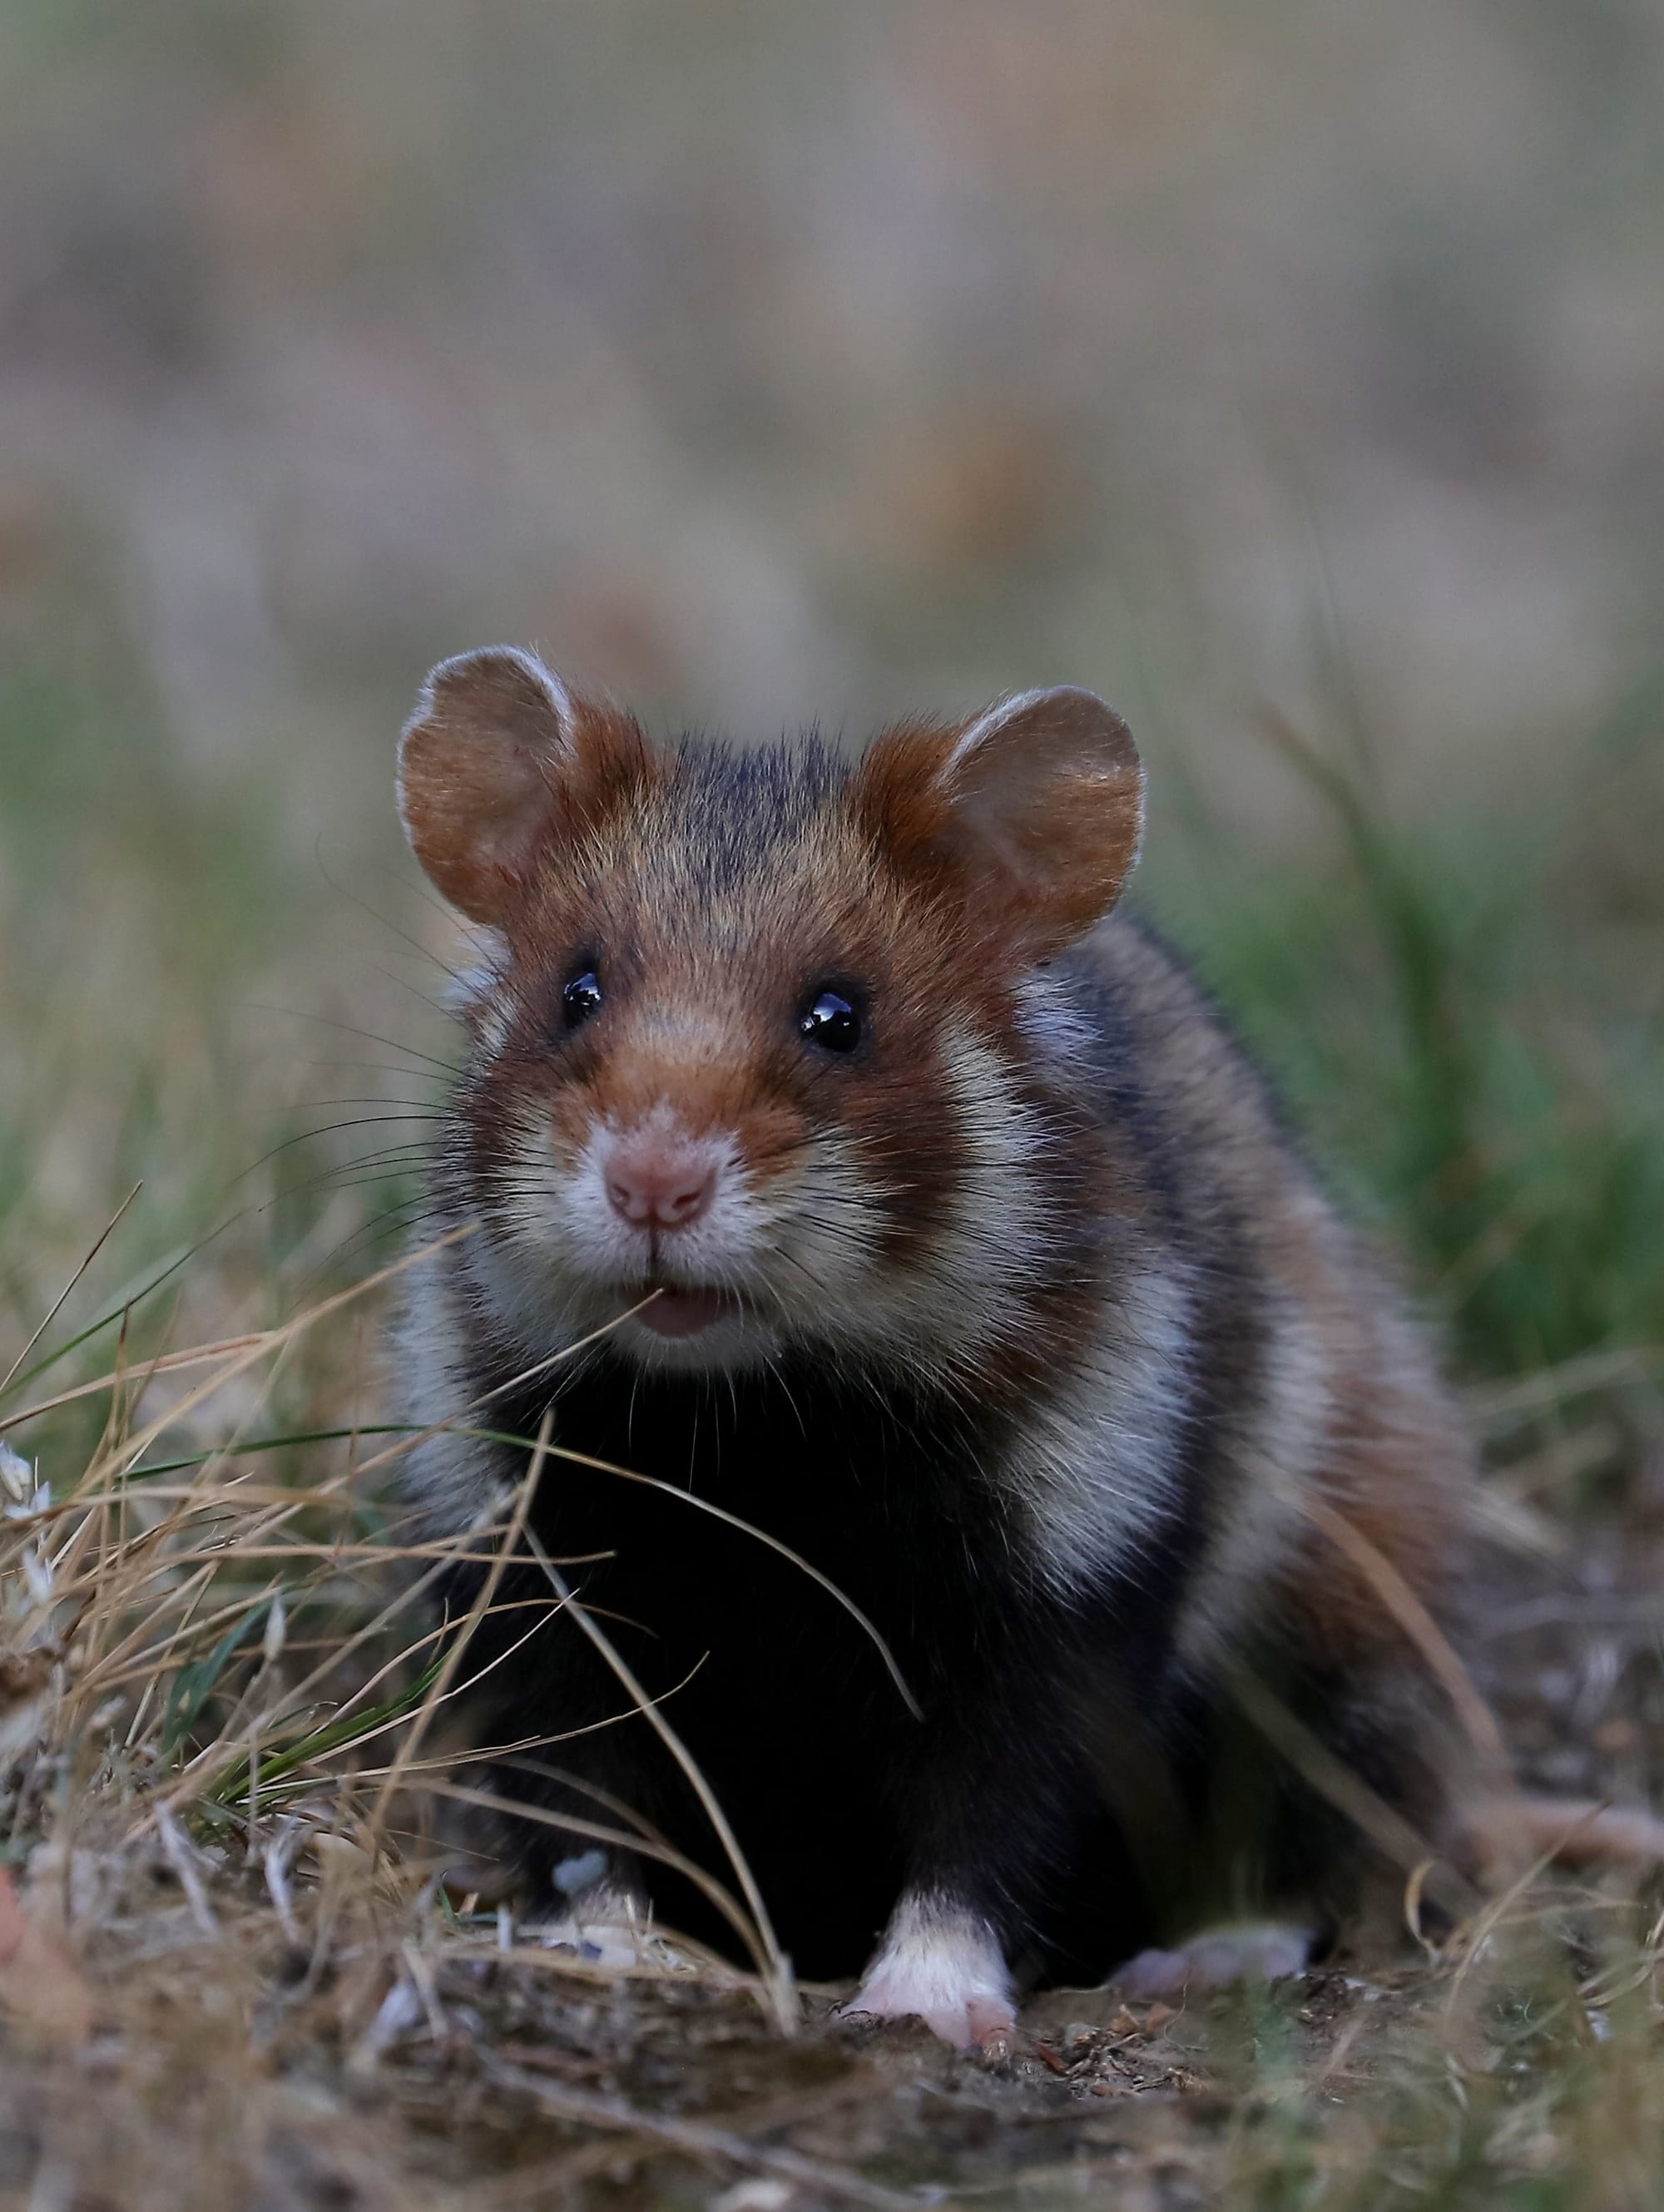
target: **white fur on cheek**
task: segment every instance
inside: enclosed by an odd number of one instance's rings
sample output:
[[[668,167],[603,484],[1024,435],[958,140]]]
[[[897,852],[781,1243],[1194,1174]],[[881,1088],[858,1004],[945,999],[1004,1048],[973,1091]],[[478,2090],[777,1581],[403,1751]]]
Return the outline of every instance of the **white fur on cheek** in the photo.
[[[920,2017],[943,2039],[962,2048],[992,2048],[1009,2039],[1016,2021],[1011,1980],[999,1942],[988,1923],[969,1910],[941,1899],[912,1894],[902,1898],[892,1917],[883,1946],[866,1972],[860,1990],[845,2009],[846,2014],[888,2018]]]
[[[890,1202],[897,1196],[884,1156],[841,1130],[823,1130],[811,1139],[792,1184],[778,1201],[772,1239],[792,1265],[781,1273],[781,1304],[800,1316],[804,1334],[856,1356],[928,1376],[963,1370],[1010,1326],[1016,1295],[1043,1261],[1048,1231],[1032,1197],[1032,1165],[1042,1133],[1011,1086],[1006,1065],[991,1048],[965,1030],[951,1027],[943,1040],[943,1060],[966,1150],[959,1188],[910,1259],[883,1256]]]

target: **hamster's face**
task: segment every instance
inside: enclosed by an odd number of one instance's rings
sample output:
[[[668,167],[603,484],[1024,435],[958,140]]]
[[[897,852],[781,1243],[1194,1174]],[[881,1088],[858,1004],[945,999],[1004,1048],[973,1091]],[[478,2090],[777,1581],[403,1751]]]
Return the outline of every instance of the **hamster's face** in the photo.
[[[813,743],[738,754],[697,744],[654,755],[631,726],[575,702],[532,662],[494,653],[440,671],[405,739],[404,799],[414,843],[436,881],[493,933],[466,1011],[473,1042],[448,1160],[479,1227],[470,1267],[503,1319],[535,1356],[604,1331],[617,1351],[652,1370],[737,1370],[807,1348],[917,1373],[942,1371],[993,1343],[1048,1230],[1047,1183],[1028,1170],[1049,1134],[1028,1069],[1027,1027],[1048,987],[1035,971],[1037,941],[995,872],[982,878],[951,850],[936,787],[958,732],[898,732],[853,773]],[[500,738],[530,723],[535,772],[516,783],[525,749]],[[482,744],[493,775],[470,783]]]
[[[1008,1018],[1009,990],[958,974],[932,913],[887,875],[848,811],[834,765],[811,754],[725,757],[687,752],[591,840],[582,868],[550,872],[507,934],[504,959],[472,1012],[477,1050],[468,1110],[476,1202],[501,1285],[525,1319],[540,1311],[575,1337],[616,1321],[618,1346],[657,1366],[758,1364],[805,1338],[846,1345],[934,1337],[981,1302],[1020,1188],[1026,1114],[1005,1058],[988,1041]]]

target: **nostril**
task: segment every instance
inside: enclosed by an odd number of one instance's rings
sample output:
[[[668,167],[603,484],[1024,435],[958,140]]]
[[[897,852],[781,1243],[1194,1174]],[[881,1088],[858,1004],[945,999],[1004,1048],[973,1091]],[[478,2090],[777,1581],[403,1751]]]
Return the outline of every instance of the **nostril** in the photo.
[[[701,1173],[683,1178],[677,1188],[665,1190],[659,1202],[659,1218],[667,1224],[678,1224],[695,1219],[707,1210],[714,1194],[716,1177],[714,1170],[707,1170]]]
[[[606,1181],[607,1195],[613,1207],[628,1220],[635,1223],[647,1218],[647,1208],[639,1188],[630,1181],[615,1172],[609,1175]]]

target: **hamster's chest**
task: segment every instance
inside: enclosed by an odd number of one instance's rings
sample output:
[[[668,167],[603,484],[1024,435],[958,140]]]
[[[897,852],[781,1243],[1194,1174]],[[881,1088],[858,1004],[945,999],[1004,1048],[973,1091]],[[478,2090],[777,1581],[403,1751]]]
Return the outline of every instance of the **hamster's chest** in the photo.
[[[852,1615],[857,1607],[903,1663],[930,1670],[939,1650],[977,1636],[977,1619],[997,1603],[1000,1569],[1011,1553],[1003,1504],[986,1478],[987,1442],[948,1407],[844,1389],[811,1373],[668,1382],[598,1367],[562,1393],[555,1407],[551,1451],[540,1475],[534,1525],[556,1553],[584,1563],[572,1572],[592,1601],[634,1625],[667,1663],[796,1671],[795,1656],[812,1649],[817,1668],[874,1687],[884,1674],[871,1637]]]

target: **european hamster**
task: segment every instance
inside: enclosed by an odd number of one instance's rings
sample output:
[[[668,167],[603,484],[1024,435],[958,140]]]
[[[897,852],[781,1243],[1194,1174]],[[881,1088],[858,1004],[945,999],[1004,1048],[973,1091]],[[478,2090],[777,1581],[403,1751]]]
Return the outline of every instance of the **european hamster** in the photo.
[[[527,1439],[550,1424],[530,1532],[669,1724],[725,1812],[782,1947],[805,1977],[863,1976],[853,2011],[920,2016],[953,2042],[998,2045],[1024,1981],[1200,1970],[1209,1954],[1151,1949],[1230,1915],[1271,1916],[1283,1930],[1265,1960],[1294,1965],[1448,1837],[1459,1735],[1428,1650],[1468,1508],[1470,1457],[1418,1331],[1325,1196],[1219,1015],[1155,935],[1115,910],[1141,841],[1145,780],[1125,723],[1084,690],[1028,692],[965,722],[893,726],[853,765],[813,738],[738,750],[692,738],[660,750],[625,714],[577,696],[529,653],[499,647],[443,663],[402,738],[399,804],[420,865],[482,934],[483,963],[465,994],[468,1053],[430,1171],[438,1224],[472,1230],[419,1267],[403,1338],[404,1418],[438,1428],[410,1456],[406,1493],[430,1533],[466,1529],[525,1477]],[[696,1937],[725,1938],[704,1881],[665,1868],[665,1850],[732,1886],[731,1863],[687,1774],[541,1565],[511,1566],[470,1649],[477,1742],[561,1741],[501,1762],[493,1787],[543,1814],[513,1831],[531,1877],[567,1888],[580,1925],[647,1909]],[[597,1852],[585,1826],[635,1820],[653,1850]],[[453,1573],[452,1617],[477,1595],[477,1565]]]

